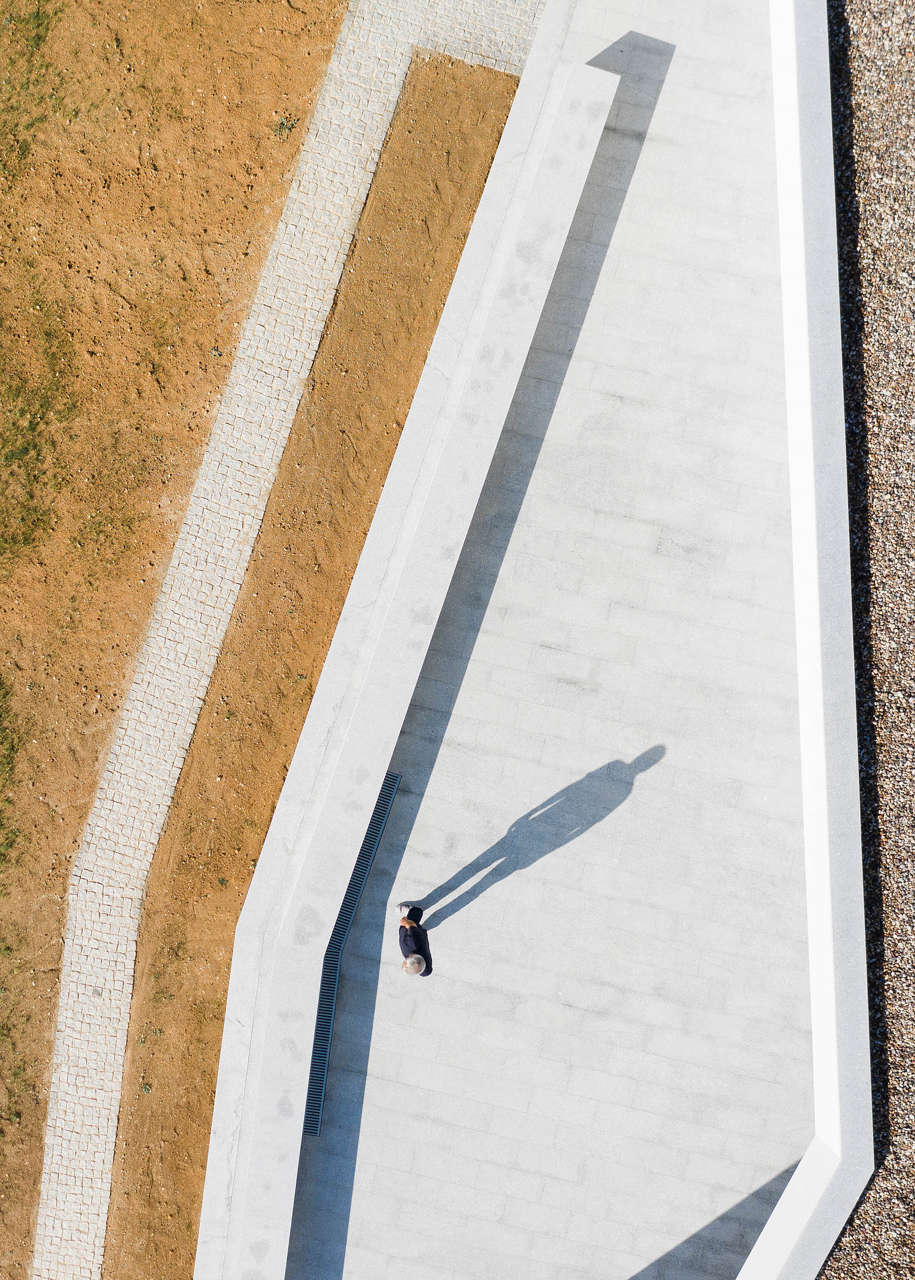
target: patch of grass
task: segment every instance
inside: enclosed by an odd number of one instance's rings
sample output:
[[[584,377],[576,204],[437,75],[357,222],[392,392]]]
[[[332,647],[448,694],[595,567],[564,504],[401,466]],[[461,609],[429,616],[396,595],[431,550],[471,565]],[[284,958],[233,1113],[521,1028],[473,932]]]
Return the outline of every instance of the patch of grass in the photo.
[[[38,541],[51,522],[55,487],[62,481],[62,469],[55,456],[55,428],[74,412],[70,344],[60,313],[42,298],[35,282],[35,265],[16,243],[14,238],[0,316],[0,561]],[[0,190],[9,189],[22,173],[39,126],[64,107],[60,96],[63,75],[52,67],[44,52],[49,35],[62,10],[45,0],[0,0],[0,171]]]
[[[11,184],[21,171],[29,156],[35,131],[55,112],[61,109],[59,94],[61,79],[59,73],[53,71],[42,54],[51,28],[61,10],[50,6],[43,0],[4,0],[0,5],[0,57],[4,70],[0,85],[0,176]]]
[[[135,513],[126,508],[126,504],[119,504],[100,512],[90,511],[69,541],[77,548],[90,547],[97,560],[111,567],[118,563],[130,544],[130,539],[136,527],[137,521]]]
[[[28,1020],[28,1014],[23,1015],[18,978],[21,973],[21,937],[14,928],[12,936],[0,936],[0,1138],[5,1136],[7,1124],[20,1124],[23,1104],[35,1095],[35,1087],[29,1076],[17,1042],[17,1033]],[[0,874],[6,869],[19,834],[7,821],[9,790],[12,785],[19,742],[19,734],[10,707],[10,685],[0,677],[0,849]]]
[[[6,1124],[18,1125],[22,1119],[23,1107],[33,1105],[37,1097],[37,1089],[17,1041],[17,1034],[29,1019],[11,990],[16,985],[14,978],[21,970],[21,963],[16,957],[21,947],[21,937],[16,937],[14,942],[4,936],[0,941],[0,957],[4,960],[0,983],[0,1085],[0,1139],[6,1134]]]
[[[182,937],[175,937],[167,944],[166,953],[172,962],[181,961],[185,959],[187,955],[187,945],[186,940]]]
[[[275,136],[282,140],[286,140],[299,123],[299,117],[291,117],[281,116],[274,126],[273,132]]]
[[[71,387],[71,364],[69,342],[59,315],[35,293],[32,299],[31,314],[38,320],[33,352],[36,358],[29,372],[19,371],[2,357],[15,342],[15,335],[0,330],[0,560],[37,542],[51,524],[54,494],[64,480],[65,470],[56,456],[56,430],[72,416],[76,407]]]
[[[9,822],[8,814],[11,787],[14,779],[16,758],[20,743],[18,727],[10,705],[11,685],[0,676],[0,876],[10,862],[20,834],[17,828]],[[0,954],[9,955],[9,945],[4,939],[0,944]]]

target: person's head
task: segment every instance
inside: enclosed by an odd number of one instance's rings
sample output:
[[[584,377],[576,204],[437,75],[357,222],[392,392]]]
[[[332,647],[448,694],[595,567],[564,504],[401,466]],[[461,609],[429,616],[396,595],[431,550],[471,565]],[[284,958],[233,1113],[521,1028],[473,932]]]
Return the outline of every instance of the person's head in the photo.
[[[419,975],[424,972],[426,965],[424,958],[417,953],[413,953],[405,958],[402,964],[402,968],[405,973],[409,975]]]

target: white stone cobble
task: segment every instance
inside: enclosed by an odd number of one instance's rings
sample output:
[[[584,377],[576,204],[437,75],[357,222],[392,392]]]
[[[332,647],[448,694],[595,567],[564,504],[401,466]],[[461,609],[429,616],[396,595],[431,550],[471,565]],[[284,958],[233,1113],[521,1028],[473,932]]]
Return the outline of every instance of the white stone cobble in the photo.
[[[72,873],[33,1268],[34,1280],[94,1280],[101,1271],[137,936],[146,878],[295,413],[410,60],[418,47],[519,74],[529,47],[541,0],[435,0],[390,0],[352,5],[346,15],[280,223],[244,330],[167,575],[162,588]]]

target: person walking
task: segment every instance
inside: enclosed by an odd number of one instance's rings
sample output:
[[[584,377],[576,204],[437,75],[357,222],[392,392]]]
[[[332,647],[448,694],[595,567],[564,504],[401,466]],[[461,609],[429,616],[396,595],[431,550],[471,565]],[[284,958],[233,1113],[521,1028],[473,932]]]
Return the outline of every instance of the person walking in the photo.
[[[432,972],[432,963],[427,932],[420,923],[423,915],[423,908],[408,902],[399,903],[397,909],[400,915],[399,936],[399,945],[404,958],[402,964],[402,971],[409,975],[429,976]]]

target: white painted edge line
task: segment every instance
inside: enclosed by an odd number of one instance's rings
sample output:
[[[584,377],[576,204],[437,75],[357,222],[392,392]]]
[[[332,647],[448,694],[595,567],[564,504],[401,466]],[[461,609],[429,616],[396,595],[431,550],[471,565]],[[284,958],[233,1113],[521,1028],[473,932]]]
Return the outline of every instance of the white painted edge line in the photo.
[[[815,1135],[739,1274],[739,1280],[814,1280],[874,1169],[851,596],[851,585],[828,45],[824,0],[770,0],[796,622],[809,944]]]

